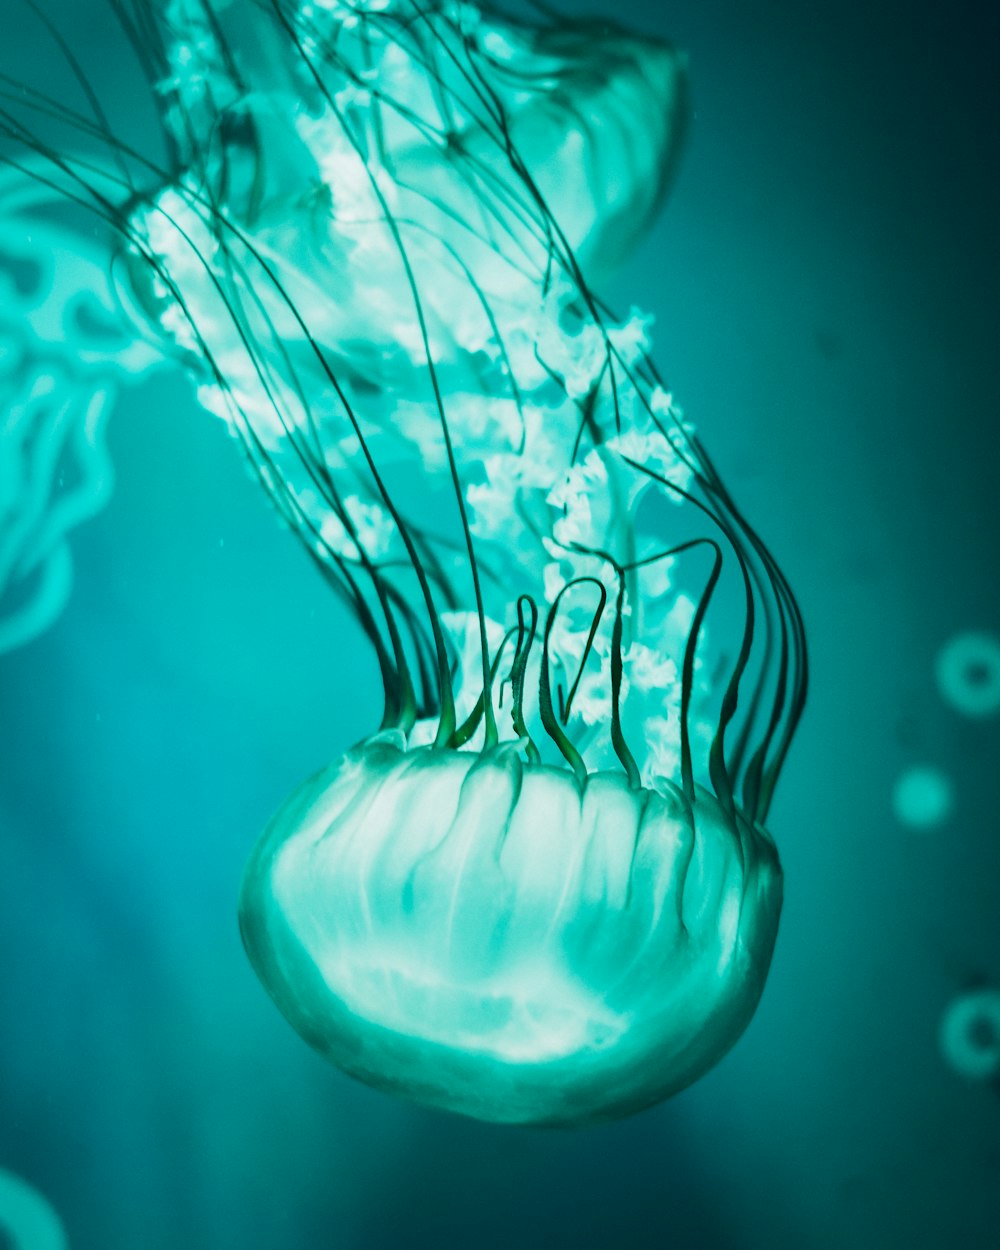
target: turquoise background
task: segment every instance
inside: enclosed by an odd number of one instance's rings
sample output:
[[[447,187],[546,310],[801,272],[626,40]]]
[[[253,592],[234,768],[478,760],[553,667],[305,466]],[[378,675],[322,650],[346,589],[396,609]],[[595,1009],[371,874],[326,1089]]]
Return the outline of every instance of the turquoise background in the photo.
[[[786,905],[769,987],[747,1035],[717,1069],[677,1099],[622,1124],[574,1134],[489,1127],[412,1107],[354,1085],[313,1055],[273,1009],[244,960],[234,918],[239,873],[259,828],[296,783],[373,727],[379,715],[375,666],[352,622],[275,519],[220,424],[198,409],[183,378],[160,375],[121,399],[110,434],[118,487],[109,509],[74,535],[76,586],[67,611],[49,634],[0,660],[0,1165],[32,1181],[61,1213],[73,1250],[607,1250],[664,1247],[680,1250],[992,1250],[1000,1235],[1000,1099],[948,1070],[936,1041],[947,1002],[974,981],[1000,982],[1000,852],[996,808],[1000,720],[966,721],[941,702],[932,673],[937,650],[958,629],[1000,630],[997,364],[1000,87],[996,10],[982,2],[646,3],[622,13],[632,25],[670,36],[689,51],[696,112],[676,188],[662,218],[607,294],[656,312],[656,357],[747,515],[768,540],[802,602],[815,674],[809,708],[769,819],[786,868]],[[140,139],[153,125],[111,14],[92,0],[46,3],[125,132]],[[951,774],[958,800],[947,824],[919,832],[894,821],[891,789],[904,768],[927,762]],[[16,0],[3,0],[0,67],[33,81],[53,82],[44,32]]]

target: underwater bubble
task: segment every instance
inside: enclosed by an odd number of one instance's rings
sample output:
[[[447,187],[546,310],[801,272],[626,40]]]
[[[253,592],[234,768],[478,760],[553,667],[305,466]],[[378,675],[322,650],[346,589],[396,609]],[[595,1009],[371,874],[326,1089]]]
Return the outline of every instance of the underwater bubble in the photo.
[[[927,828],[940,824],[950,816],[954,805],[954,789],[950,777],[941,770],[932,766],[922,765],[910,768],[899,777],[894,787],[892,801],[894,814],[900,823],[916,828]]]
[[[991,988],[981,989],[959,995],[948,1005],[941,1022],[938,1042],[948,1066],[957,1074],[971,1081],[989,1081],[1000,1074],[1000,991]]]
[[[68,1241],[59,1217],[46,1199],[27,1182],[11,1173],[0,1169],[0,1245],[11,1250],[68,1250]]]
[[[941,695],[948,704],[964,715],[977,718],[991,716],[1000,711],[1000,640],[987,632],[966,632],[954,636],[940,651],[936,664],[936,676]]]

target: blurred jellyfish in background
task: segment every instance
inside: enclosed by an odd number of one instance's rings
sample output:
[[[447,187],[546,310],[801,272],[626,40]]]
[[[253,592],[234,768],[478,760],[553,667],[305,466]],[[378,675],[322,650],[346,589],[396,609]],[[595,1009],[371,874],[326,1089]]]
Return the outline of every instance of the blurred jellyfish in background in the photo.
[[[0,1245],[6,1250],[68,1250],[68,1241],[60,1219],[46,1199],[24,1180],[0,1168]]]
[[[230,425],[258,478],[332,587],[351,604],[380,662],[384,704],[371,736],[296,791],[259,841],[244,875],[239,918],[250,961],[279,1008],[310,1043],[352,1076],[416,1100],[489,1120],[576,1125],[623,1116],[683,1088],[724,1055],[750,1021],[765,983],[780,914],[783,875],[764,821],[805,700],[805,640],[795,600],[769,552],[739,511],[649,358],[650,316],[614,317],[591,290],[645,228],[671,177],[686,119],[685,62],[671,46],[601,23],[558,18],[527,26],[458,0],[135,1],[121,12],[160,105],[170,164],[162,170],[105,134],[121,166],[116,198],[79,163],[57,158],[99,215],[119,231],[124,276],[140,320],[198,377],[201,404]],[[0,126],[34,152],[40,146],[7,105]],[[63,110],[71,131],[89,123]]]
[[[160,356],[142,341],[123,309],[112,281],[110,235],[99,231],[93,213],[72,212],[64,176],[49,162],[32,160],[0,168],[0,653],[29,641],[51,625],[65,605],[72,583],[72,562],[68,542],[69,531],[105,506],[114,480],[105,442],[107,419],[120,383],[141,377]]]
[[[987,632],[971,631],[955,635],[942,649],[936,661],[936,677],[941,696],[953,709],[970,718],[984,718],[1000,713],[1000,640]]]
[[[991,987],[980,987],[960,994],[948,1005],[940,1025],[939,1041],[942,1054],[949,1067],[958,1075],[972,1082],[1000,1082],[1000,991]]]

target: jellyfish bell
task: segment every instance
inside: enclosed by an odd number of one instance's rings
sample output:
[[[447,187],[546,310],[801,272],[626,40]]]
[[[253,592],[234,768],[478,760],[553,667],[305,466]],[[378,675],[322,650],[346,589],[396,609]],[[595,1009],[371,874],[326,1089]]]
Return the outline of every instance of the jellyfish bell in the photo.
[[[271,822],[247,865],[240,900],[240,926],[251,963],[278,1007],[303,1037],[340,1068],[367,1083],[430,1105],[492,1121],[560,1125],[595,1123],[637,1111],[683,1088],[719,1060],[744,1030],[762,993],[777,931],[783,882],[771,837],[698,786],[693,803],[669,780],[633,790],[622,773],[593,773],[582,782],[568,769],[524,762],[512,744],[483,753],[408,746],[402,734],[388,733],[367,740],[298,790]]]

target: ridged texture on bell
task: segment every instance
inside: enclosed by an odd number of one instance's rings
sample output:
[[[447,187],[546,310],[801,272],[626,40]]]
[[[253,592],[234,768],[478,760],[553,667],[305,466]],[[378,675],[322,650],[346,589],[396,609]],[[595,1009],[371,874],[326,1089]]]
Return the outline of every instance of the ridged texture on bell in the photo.
[[[255,970],[281,1010],[303,1037],[346,1072],[377,1087],[484,1120],[573,1125],[615,1118],[660,1100],[691,1082],[719,1059],[743,1031],[756,1007],[769,967],[781,905],[781,873],[774,845],[764,830],[729,820],[714,797],[700,788],[693,806],[671,785],[632,791],[622,774],[594,774],[582,787],[568,770],[525,764],[510,747],[486,755],[425,747],[406,751],[400,736],[384,734],[363,744],[305,784],[278,813],[256,846],[244,876],[240,906],[242,936]]]

